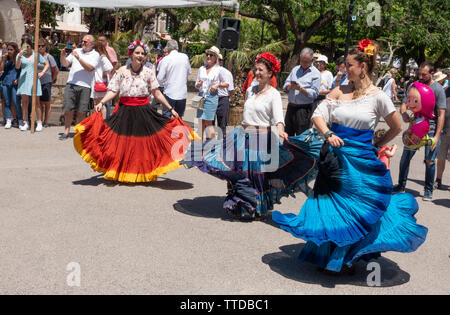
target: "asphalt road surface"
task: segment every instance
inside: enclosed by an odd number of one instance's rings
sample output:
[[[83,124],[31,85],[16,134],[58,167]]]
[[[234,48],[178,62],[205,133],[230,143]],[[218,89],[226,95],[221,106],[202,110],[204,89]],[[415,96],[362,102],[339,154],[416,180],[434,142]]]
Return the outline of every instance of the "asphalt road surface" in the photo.
[[[64,127],[53,126],[35,134],[0,128],[0,257],[1,261],[0,294],[450,294],[450,195],[448,187],[446,191],[435,191],[432,202],[422,202],[424,178],[423,150],[414,157],[406,190],[416,196],[420,207],[417,217],[419,223],[429,228],[427,240],[416,252],[408,254],[389,252],[369,266],[364,262],[358,262],[355,275],[333,276],[320,273],[315,266],[299,262],[296,257],[305,243],[278,228],[272,221],[247,223],[231,220],[222,208],[227,183],[192,169],[177,169],[146,185],[110,184],[90,168],[74,150],[72,140],[61,141],[57,139]],[[284,212],[298,212],[306,198],[299,192],[295,198],[284,199],[275,209]],[[401,151],[391,161],[392,177],[397,180]],[[188,109],[185,121],[193,121],[194,109]],[[450,184],[450,168],[444,177],[444,184]],[[400,136],[394,141],[401,146]]]

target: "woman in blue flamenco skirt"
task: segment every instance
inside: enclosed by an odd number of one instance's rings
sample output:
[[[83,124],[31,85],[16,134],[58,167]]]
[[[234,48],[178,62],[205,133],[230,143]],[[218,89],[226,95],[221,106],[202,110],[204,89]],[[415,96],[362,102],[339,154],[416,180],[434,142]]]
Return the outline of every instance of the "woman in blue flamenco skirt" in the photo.
[[[390,98],[373,85],[370,76],[376,63],[376,47],[370,40],[362,40],[357,47],[350,51],[346,61],[348,75],[353,84],[334,89],[318,107],[312,116],[314,124],[327,140],[321,150],[318,165],[319,172],[314,185],[313,192],[305,202],[298,215],[273,212],[272,218],[284,230],[296,237],[308,241],[299,255],[300,260],[312,263],[327,271],[336,272],[346,271],[360,259],[368,260],[379,256],[386,251],[413,252],[424,242],[428,231],[425,227],[418,225],[414,216],[418,209],[418,204],[412,195],[404,193],[392,196],[392,181],[390,173],[383,162],[378,159],[376,147],[380,147],[392,140],[401,130],[401,121]],[[390,129],[380,141],[372,146],[373,132],[380,118],[384,118]]]
[[[316,165],[316,157],[307,151],[319,152],[321,144],[319,132],[302,135],[304,137],[291,142],[284,130],[284,121],[281,96],[279,92],[270,85],[270,78],[280,71],[280,63],[271,53],[263,53],[256,62],[255,77],[259,84],[248,89],[244,108],[242,125],[233,130],[222,140],[212,140],[205,143],[193,142],[189,152],[185,154],[185,159],[182,163],[189,167],[196,167],[206,173],[227,181],[228,185],[228,191],[223,208],[235,218],[243,220],[265,219],[275,203],[279,203],[281,197],[289,195],[296,191],[308,191],[307,182],[315,177]],[[279,140],[279,136],[285,140],[282,145]]]

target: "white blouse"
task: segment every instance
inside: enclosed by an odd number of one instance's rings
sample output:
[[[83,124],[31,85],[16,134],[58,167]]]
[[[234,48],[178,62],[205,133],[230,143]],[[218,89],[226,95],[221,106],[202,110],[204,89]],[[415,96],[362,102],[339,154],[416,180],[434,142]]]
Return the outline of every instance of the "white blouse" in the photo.
[[[327,70],[322,73],[321,74],[321,82],[320,86],[319,91],[328,90],[330,90],[333,82],[333,76],[331,72]]]
[[[258,86],[254,87],[250,87],[247,91],[247,99],[244,105],[243,118],[243,125],[253,126],[268,127],[282,123],[284,124],[283,108],[281,95],[276,88],[271,88],[263,94],[257,95]]]
[[[394,105],[389,97],[380,90],[376,93],[353,100],[335,100],[328,98],[324,100],[319,104],[312,117],[323,117],[327,124],[336,123],[348,127],[364,130],[375,130],[380,118],[384,118],[396,110]]]
[[[123,66],[115,73],[108,86],[108,90],[116,92],[120,90],[120,96],[133,97],[146,97],[152,94],[152,90],[159,88],[159,84],[156,78],[155,72],[151,69],[144,66],[139,75],[132,74],[128,66]]]
[[[199,69],[197,77],[196,84],[201,80],[203,83],[200,89],[199,89],[203,96],[207,93],[213,84],[218,84],[225,81],[221,73],[221,67],[217,65],[211,69],[209,73],[207,73],[206,68],[207,67],[203,66]]]

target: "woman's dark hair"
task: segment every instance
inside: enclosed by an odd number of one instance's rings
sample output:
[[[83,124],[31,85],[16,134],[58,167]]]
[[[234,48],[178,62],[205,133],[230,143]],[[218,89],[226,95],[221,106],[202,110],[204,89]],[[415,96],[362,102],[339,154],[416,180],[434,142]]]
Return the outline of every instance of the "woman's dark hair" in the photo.
[[[100,55],[100,56],[104,55],[111,61],[108,53],[106,49],[101,42],[97,41],[96,40],[94,47],[94,48]]]
[[[272,77],[271,75],[271,79],[275,74],[272,69],[273,69],[273,64],[271,62],[264,58],[260,58],[255,64],[259,64],[260,63],[264,64],[268,71],[271,72],[272,72]],[[255,73],[255,71],[252,72]]]
[[[26,44],[31,45],[29,46],[33,48],[33,43],[31,39],[27,38],[26,38],[22,40],[22,44],[20,45]]]
[[[135,47],[133,49],[129,50],[129,56],[131,56],[138,47],[141,47],[144,51],[144,55],[146,55],[147,57],[148,54],[146,50],[145,49],[142,44],[135,44]]]
[[[15,61],[16,59],[17,54],[19,53],[19,49],[18,45],[14,42],[9,42],[8,41],[7,46],[11,46],[14,50],[14,55],[13,59],[10,59],[8,54],[8,60],[12,60]]]
[[[338,66],[345,63],[345,59],[344,56],[340,56],[342,57],[339,57],[336,61],[335,65]]]
[[[348,54],[349,55],[353,56],[356,61],[360,64],[362,63],[366,63],[367,67],[368,75],[371,77],[376,65],[377,54],[378,50],[378,46],[374,43],[375,47],[374,52],[372,56],[369,55],[358,49],[360,48],[356,47],[350,50]]]

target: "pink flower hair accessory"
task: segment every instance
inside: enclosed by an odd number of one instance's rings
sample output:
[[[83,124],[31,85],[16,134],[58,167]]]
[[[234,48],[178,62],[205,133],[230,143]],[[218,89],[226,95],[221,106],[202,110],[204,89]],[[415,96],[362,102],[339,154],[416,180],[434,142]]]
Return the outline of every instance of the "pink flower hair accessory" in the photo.
[[[138,46],[144,47],[143,48],[146,54],[150,53],[149,52],[149,50],[148,46],[139,40],[136,40],[138,41],[131,42],[129,46],[128,47],[128,53],[129,57],[131,55],[133,50]]]

